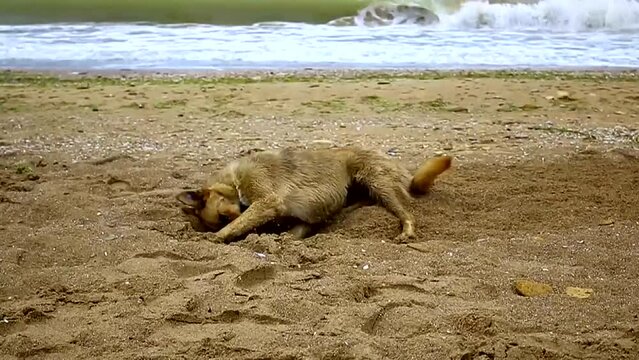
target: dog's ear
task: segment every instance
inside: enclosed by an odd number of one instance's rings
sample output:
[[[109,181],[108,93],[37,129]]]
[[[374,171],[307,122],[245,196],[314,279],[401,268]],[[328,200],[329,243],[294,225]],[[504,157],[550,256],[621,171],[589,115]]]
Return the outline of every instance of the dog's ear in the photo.
[[[203,201],[203,195],[202,191],[198,190],[191,190],[187,191],[184,191],[176,195],[177,200],[188,206],[195,207],[200,206]]]

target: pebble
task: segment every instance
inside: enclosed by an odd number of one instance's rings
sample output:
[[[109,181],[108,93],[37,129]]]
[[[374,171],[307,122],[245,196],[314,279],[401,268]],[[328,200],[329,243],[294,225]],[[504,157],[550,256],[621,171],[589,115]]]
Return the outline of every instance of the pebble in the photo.
[[[527,103],[520,107],[521,110],[535,110],[540,108],[542,107],[535,104]]]
[[[566,294],[572,297],[583,299],[588,298],[592,295],[594,289],[586,288],[572,287],[568,287],[564,290]]]
[[[560,100],[573,100],[575,99],[571,97],[569,92],[558,90],[556,94],[556,98]]]
[[[324,145],[334,145],[334,142],[330,140],[326,139],[319,139],[317,140],[313,140],[312,142],[313,144]]]
[[[516,293],[519,295],[527,297],[532,297],[544,295],[551,293],[553,290],[551,286],[547,284],[537,282],[529,280],[517,280],[514,285]]]
[[[464,107],[459,106],[455,106],[453,107],[447,108],[446,110],[450,112],[463,113],[469,113],[469,109]]]
[[[399,155],[399,149],[395,148],[391,148],[386,151],[386,153],[390,156],[391,156],[395,157]]]
[[[605,219],[599,222],[600,227],[601,226],[607,226],[612,225],[616,222],[612,219]]]

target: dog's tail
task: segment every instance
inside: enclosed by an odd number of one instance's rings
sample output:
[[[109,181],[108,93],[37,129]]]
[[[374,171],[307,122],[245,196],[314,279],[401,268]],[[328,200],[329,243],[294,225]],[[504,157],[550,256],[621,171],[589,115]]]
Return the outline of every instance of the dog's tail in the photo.
[[[452,158],[449,156],[438,156],[427,160],[416,170],[410,184],[409,190],[412,195],[421,195],[426,194],[437,177],[451,167]]]

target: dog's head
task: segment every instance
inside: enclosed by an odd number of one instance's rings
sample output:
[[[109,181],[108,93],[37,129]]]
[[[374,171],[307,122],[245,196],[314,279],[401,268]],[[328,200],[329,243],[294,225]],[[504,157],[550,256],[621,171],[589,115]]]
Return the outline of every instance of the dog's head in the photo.
[[[181,209],[186,215],[190,217],[191,223],[196,230],[204,231],[203,227],[213,231],[218,231],[236,218],[239,217],[242,211],[242,206],[237,192],[233,187],[223,184],[215,184],[210,187],[197,190],[190,190],[181,192],[176,196],[177,200],[187,206]]]

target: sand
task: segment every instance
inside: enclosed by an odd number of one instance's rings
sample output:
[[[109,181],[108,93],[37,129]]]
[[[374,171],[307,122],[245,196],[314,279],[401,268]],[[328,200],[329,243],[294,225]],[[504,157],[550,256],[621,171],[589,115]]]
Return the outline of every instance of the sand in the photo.
[[[0,358],[105,359],[639,359],[639,149],[637,80],[635,76],[515,75],[452,75],[392,77],[234,78],[209,81],[201,79],[73,77],[66,81],[3,72],[0,97]],[[398,245],[391,240],[399,231],[399,221],[380,207],[367,207],[338,218],[319,234],[300,242],[274,234],[255,234],[229,245],[207,243],[207,235],[192,230],[173,197],[179,190],[199,186],[211,172],[248,150],[288,146],[335,146],[359,144],[384,150],[411,168],[429,156],[444,153],[454,156],[454,168],[439,179],[430,195],[413,203],[418,229],[417,241]],[[516,281],[541,282],[539,296],[522,296],[514,288]]]

